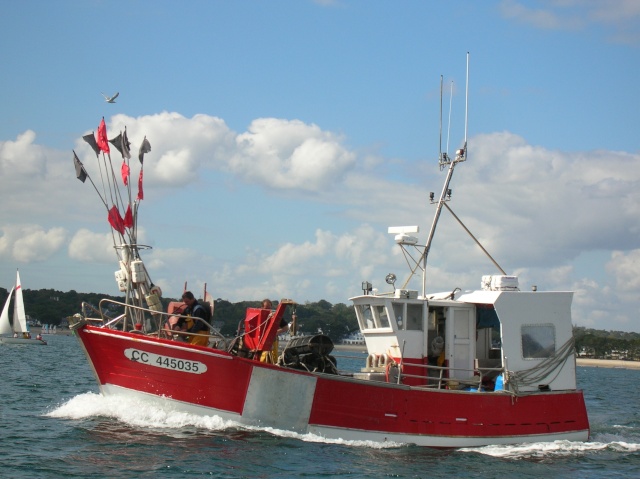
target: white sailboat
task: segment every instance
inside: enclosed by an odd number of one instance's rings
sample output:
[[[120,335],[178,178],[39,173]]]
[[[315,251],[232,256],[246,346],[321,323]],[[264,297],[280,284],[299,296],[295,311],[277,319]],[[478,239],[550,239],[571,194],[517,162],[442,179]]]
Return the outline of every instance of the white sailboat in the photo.
[[[46,345],[47,343],[39,337],[32,339],[27,325],[26,316],[19,272],[17,272],[16,283],[9,294],[4,305],[0,319],[0,344],[23,344]],[[13,320],[13,327],[9,322],[9,310],[12,297],[14,301]]]

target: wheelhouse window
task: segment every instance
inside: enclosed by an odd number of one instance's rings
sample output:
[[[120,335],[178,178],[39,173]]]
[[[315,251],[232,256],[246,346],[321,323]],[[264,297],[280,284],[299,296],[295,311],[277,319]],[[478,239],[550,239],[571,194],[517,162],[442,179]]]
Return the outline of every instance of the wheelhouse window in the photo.
[[[384,305],[379,305],[375,307],[376,309],[377,314],[379,322],[377,323],[378,327],[385,328],[389,328],[390,326],[389,319],[386,308]]]
[[[356,311],[360,326],[361,329],[371,329],[375,328],[373,313],[370,305],[366,304],[367,305],[356,305]]]
[[[399,330],[403,330],[405,325],[404,310],[404,304],[402,303],[396,303],[394,302],[392,306],[393,306],[393,310],[395,319],[397,324],[397,329]]]
[[[390,317],[385,306],[386,305],[358,304],[360,305],[355,305],[357,317],[359,322],[360,328],[364,330],[376,329],[380,329],[384,328],[389,329],[391,328]]]
[[[407,304],[406,325],[406,330],[422,330],[423,304]]]
[[[555,327],[551,324],[539,324],[535,325],[523,325],[521,328],[522,352],[524,359],[535,359],[548,358],[554,355],[556,350],[555,339]]]

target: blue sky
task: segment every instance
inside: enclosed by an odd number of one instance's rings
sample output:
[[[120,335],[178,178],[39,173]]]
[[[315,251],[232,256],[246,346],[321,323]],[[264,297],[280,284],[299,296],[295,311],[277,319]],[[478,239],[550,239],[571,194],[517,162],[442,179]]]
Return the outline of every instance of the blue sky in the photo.
[[[104,115],[110,139],[126,126],[134,151],[146,136],[153,149],[145,156],[145,197],[139,208],[140,240],[154,247],[144,257],[152,278],[170,298],[180,295],[185,281],[198,294],[206,282],[212,295],[233,301],[288,297],[300,301],[349,302],[365,279],[384,291],[384,277],[391,271],[404,280],[407,268],[386,227],[419,224],[424,242],[434,210],[428,203],[428,192],[440,190],[444,175],[438,170],[440,75],[446,84],[444,144],[453,152],[463,139],[466,52],[470,52],[469,117],[469,160],[455,170],[451,206],[507,273],[519,275],[521,289],[574,290],[573,323],[594,328],[640,332],[640,164],[637,85],[640,74],[640,2],[599,0],[405,2],[336,0],[212,1],[59,1],[4,2],[0,19],[0,87],[0,285],[9,288],[19,267],[24,287],[116,294],[115,265],[105,209],[91,186],[75,179],[71,150],[76,151],[94,179],[99,179],[95,155],[81,137],[96,128]],[[427,285],[430,291],[479,288],[481,275],[498,272],[447,212],[443,213],[432,250]],[[115,104],[105,104],[101,94],[121,92]],[[452,81],[451,129],[446,129]],[[113,162],[119,166],[120,155],[112,148]],[[138,164],[132,163],[132,177],[137,178]]]

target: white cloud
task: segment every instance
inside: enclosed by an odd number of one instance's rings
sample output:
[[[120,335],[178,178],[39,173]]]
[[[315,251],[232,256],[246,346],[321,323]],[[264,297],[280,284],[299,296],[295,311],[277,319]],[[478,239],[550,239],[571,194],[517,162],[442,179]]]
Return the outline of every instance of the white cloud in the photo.
[[[219,169],[230,172],[242,180],[278,189],[291,189],[313,191],[328,188],[355,164],[355,155],[343,146],[341,138],[314,125],[309,125],[297,120],[283,120],[272,118],[262,118],[253,121],[245,133],[237,134],[229,129],[224,121],[218,118],[200,114],[188,119],[177,113],[163,113],[135,118],[124,115],[115,115],[107,126],[108,137],[114,137],[126,127],[128,136],[132,144],[131,177],[137,178],[139,165],[135,159],[140,145],[146,136],[153,149],[144,166],[144,182],[154,188],[163,187],[179,188],[195,181],[205,169]],[[87,144],[80,139],[75,147],[84,152],[83,161],[90,175],[96,179],[100,177],[94,154]],[[122,162],[116,149],[112,147],[112,158],[116,166]]]
[[[46,156],[45,149],[34,145],[36,134],[33,130],[28,130],[19,135],[15,141],[8,141],[0,142],[0,176],[4,177],[18,175],[24,177],[43,177],[46,172]],[[11,186],[10,183],[3,183],[3,187]]]
[[[620,251],[613,251],[611,255],[611,259],[606,266],[608,272],[614,276],[615,280],[615,286],[618,293],[625,296],[627,300],[637,298],[640,291],[640,248],[626,252]]]
[[[177,113],[166,112],[134,118],[123,114],[114,115],[107,125],[108,138],[114,137],[126,128],[128,137],[131,143],[131,177],[137,179],[139,166],[138,157],[139,148],[146,136],[151,145],[151,152],[146,154],[146,161],[144,165],[144,183],[155,188],[181,188],[195,180],[202,169],[228,157],[233,152],[235,135],[220,118],[200,114],[187,118]],[[75,147],[85,152],[85,164],[91,175],[99,179],[94,153],[81,138]],[[116,149],[111,147],[113,160],[119,165],[122,160]]]
[[[85,229],[80,229],[74,234],[69,243],[68,248],[68,254],[71,259],[87,263],[95,262],[100,263],[113,263],[117,267],[117,258],[113,243],[112,235],[107,233],[95,233]]]
[[[501,14],[509,19],[516,20],[540,29],[566,30],[581,30],[596,26],[603,26],[609,29],[609,37],[617,43],[636,44],[640,43],[640,31],[638,27],[640,16],[640,3],[636,0],[620,0],[613,2],[609,0],[549,0],[542,2],[537,2],[538,8],[532,8],[517,0],[503,0],[500,5]]]
[[[62,247],[67,237],[67,232],[62,228],[52,228],[47,231],[38,225],[26,224],[14,225],[5,225],[2,229],[2,236],[0,236],[0,257],[4,258],[10,261],[15,261],[23,263],[46,261]]]
[[[461,192],[454,189],[454,209],[458,203],[473,226],[477,217],[481,219],[477,224],[481,237],[494,247],[489,250],[505,252],[510,262],[517,261],[523,265],[532,264],[550,265],[574,259],[583,251],[606,249],[624,249],[640,247],[640,237],[636,234],[640,226],[639,212],[640,198],[640,170],[632,166],[640,162],[640,156],[621,152],[561,152],[527,145],[523,138],[504,132],[476,137],[469,141],[473,148],[469,162],[474,164],[464,165],[457,183],[464,186]]]
[[[270,254],[253,250],[249,252],[243,262],[237,265],[227,264],[211,279],[215,291],[225,292],[234,300],[268,297],[290,297],[301,302],[316,297],[330,297],[337,302],[346,302],[348,295],[359,293],[360,280],[369,279],[374,267],[387,262],[390,255],[389,246],[385,232],[376,231],[368,225],[363,225],[353,231],[338,235],[322,230],[315,231],[315,240],[297,244],[287,242]]]
[[[297,120],[290,121],[271,118],[264,118],[252,121],[247,132],[237,136],[238,151],[230,161],[229,168],[234,174],[251,182],[258,182],[274,188],[317,191],[326,188],[331,188],[332,184],[354,165],[356,156],[341,145],[341,139],[331,133],[322,131],[317,125],[309,125]]]

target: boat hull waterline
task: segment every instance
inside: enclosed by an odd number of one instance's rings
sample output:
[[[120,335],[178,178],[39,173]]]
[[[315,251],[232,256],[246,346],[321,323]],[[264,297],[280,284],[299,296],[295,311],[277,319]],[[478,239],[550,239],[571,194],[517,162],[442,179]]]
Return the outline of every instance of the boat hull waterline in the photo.
[[[589,439],[589,428],[582,390],[576,390],[514,395],[503,392],[467,392],[423,388],[377,381],[364,381],[345,376],[293,370],[236,356],[221,350],[181,344],[174,341],[92,326],[83,321],[73,327],[94,369],[102,395],[134,394],[148,401],[157,400],[180,410],[204,416],[216,416],[248,426],[270,428],[316,435],[328,439],[405,443],[441,448],[471,447],[492,444],[513,444],[560,440],[585,441]]]

